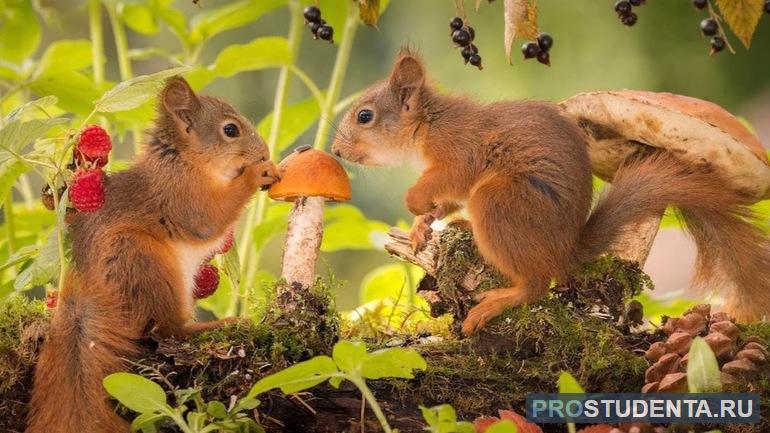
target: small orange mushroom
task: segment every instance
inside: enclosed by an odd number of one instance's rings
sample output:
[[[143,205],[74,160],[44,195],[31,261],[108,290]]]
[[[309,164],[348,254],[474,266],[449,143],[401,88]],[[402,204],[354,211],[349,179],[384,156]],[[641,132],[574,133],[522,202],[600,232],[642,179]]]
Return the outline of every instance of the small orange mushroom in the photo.
[[[318,256],[323,235],[323,206],[326,201],[348,201],[351,197],[351,186],[346,172],[337,160],[325,152],[313,149],[309,146],[301,146],[279,163],[278,167],[283,173],[281,180],[270,187],[268,194],[270,198],[295,203],[289,215],[282,265],[282,277],[286,280],[288,288],[298,284],[305,288],[312,286],[315,276],[315,263]]]

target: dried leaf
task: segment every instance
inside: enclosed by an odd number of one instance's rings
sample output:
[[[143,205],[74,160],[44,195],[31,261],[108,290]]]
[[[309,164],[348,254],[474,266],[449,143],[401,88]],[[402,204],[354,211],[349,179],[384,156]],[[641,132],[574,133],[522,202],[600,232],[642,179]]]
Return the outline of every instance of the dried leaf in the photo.
[[[746,48],[750,47],[751,40],[757,25],[763,13],[764,0],[716,0],[719,8],[725,20],[729,25],[735,35],[736,35]]]
[[[505,50],[509,63],[512,63],[512,43],[517,38],[525,38],[531,40],[536,39],[538,34],[537,17],[537,8],[535,4],[535,0],[505,0],[504,4],[505,28],[504,40]]]
[[[380,12],[380,0],[359,0],[359,15],[361,20],[367,25],[374,27],[376,27],[378,20]]]

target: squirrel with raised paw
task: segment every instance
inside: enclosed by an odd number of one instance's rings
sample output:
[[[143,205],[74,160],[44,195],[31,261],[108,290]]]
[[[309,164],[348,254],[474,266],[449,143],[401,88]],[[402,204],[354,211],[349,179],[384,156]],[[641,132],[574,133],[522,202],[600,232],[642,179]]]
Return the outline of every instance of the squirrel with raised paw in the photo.
[[[770,244],[760,229],[751,224],[747,198],[726,189],[721,173],[700,171],[666,153],[653,151],[630,158],[614,177],[612,188],[592,207],[592,172],[585,139],[577,124],[553,103],[533,101],[503,101],[484,104],[466,98],[441,93],[428,83],[421,59],[407,50],[399,55],[389,78],[368,88],[341,121],[332,152],[354,163],[374,166],[410,163],[423,172],[406,194],[406,208],[416,216],[410,235],[415,250],[421,249],[431,235],[430,224],[467,205],[472,231],[481,255],[510,279],[511,286],[483,292],[461,327],[466,336],[478,331],[507,308],[535,302],[546,296],[552,279],[562,281],[581,264],[605,252],[626,227],[661,214],[668,205],[676,206],[700,250],[695,281],[718,289],[731,282],[725,294],[728,310],[743,320],[759,319],[770,315]]]
[[[194,319],[194,276],[200,265],[209,259],[219,247],[248,202],[260,188],[274,183],[278,177],[277,169],[270,160],[267,146],[248,121],[231,104],[217,98],[197,95],[183,78],[171,78],[159,97],[157,121],[149,133],[147,148],[132,168],[109,176],[106,183],[106,202],[99,212],[76,214],[70,226],[74,261],[62,286],[49,337],[43,346],[35,374],[27,433],[116,433],[129,431],[129,424],[115,414],[101,382],[106,375],[127,368],[123,360],[138,354],[137,341],[144,336],[183,337],[234,322],[238,319],[196,323]]]

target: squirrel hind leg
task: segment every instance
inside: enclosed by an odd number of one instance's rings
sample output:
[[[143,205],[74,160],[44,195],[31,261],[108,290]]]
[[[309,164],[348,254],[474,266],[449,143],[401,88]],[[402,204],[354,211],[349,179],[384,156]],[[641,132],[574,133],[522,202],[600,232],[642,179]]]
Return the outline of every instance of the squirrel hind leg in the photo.
[[[514,286],[490,290],[479,294],[475,299],[481,302],[470,310],[462,325],[462,332],[466,337],[474,334],[484,328],[490,321],[503,313],[506,309],[523,305],[536,301],[544,297],[548,289],[548,284],[547,280],[536,279],[528,280],[520,276]]]

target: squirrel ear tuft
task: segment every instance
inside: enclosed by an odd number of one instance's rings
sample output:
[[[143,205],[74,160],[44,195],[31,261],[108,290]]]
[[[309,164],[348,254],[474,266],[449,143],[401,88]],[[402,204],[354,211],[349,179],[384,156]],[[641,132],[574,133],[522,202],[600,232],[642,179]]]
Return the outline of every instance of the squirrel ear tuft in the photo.
[[[162,92],[161,101],[165,111],[171,115],[176,122],[184,124],[188,134],[192,128],[192,118],[191,113],[200,107],[200,102],[197,96],[188,83],[181,77],[177,76],[169,79],[166,83],[165,87]]]
[[[404,110],[408,111],[414,108],[418,99],[420,91],[424,84],[425,80],[425,74],[422,62],[418,57],[407,51],[399,55],[395,62],[393,71],[392,71],[389,82],[391,88],[398,96]]]

